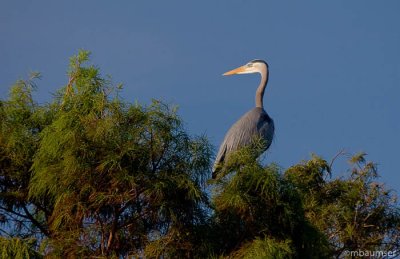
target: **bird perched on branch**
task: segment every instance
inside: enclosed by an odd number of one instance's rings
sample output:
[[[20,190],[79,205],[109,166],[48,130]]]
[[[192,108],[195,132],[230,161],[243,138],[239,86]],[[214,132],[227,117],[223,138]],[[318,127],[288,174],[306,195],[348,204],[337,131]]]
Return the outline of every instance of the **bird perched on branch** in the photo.
[[[270,147],[274,134],[274,123],[263,107],[263,98],[265,89],[268,81],[269,71],[268,64],[262,60],[253,60],[242,66],[227,72],[223,74],[224,76],[238,74],[260,73],[261,77],[261,81],[256,91],[255,100],[255,108],[249,111],[245,114],[235,123],[232,126],[226,134],[217,154],[212,173],[212,178],[215,179],[221,165],[227,158],[229,154],[243,147],[251,145],[255,139],[260,138],[263,140],[263,146],[260,155]]]

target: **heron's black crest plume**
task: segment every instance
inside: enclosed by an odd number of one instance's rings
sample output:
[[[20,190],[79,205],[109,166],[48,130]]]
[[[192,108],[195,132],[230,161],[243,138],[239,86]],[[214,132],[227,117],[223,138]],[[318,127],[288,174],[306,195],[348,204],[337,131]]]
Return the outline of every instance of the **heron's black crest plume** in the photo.
[[[255,59],[249,62],[250,63],[264,63],[267,67],[268,69],[269,66],[267,62],[263,60],[259,59]]]

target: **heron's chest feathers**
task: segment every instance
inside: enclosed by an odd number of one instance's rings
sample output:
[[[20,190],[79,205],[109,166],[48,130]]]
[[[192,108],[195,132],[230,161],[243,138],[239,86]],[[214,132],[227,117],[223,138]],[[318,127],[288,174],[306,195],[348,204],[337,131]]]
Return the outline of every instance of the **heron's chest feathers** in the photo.
[[[273,124],[273,121],[271,117],[269,117],[269,115],[264,111],[262,111],[259,115],[258,121],[257,124],[257,128],[260,129],[265,126],[268,125]]]
[[[265,150],[269,147],[272,142],[273,137],[274,133],[274,125],[273,121],[263,109],[256,107],[245,114],[230,128],[226,135],[218,153],[216,161],[222,161],[225,155],[247,145],[251,145],[255,138],[260,137],[265,140]]]
[[[273,135],[274,130],[274,126],[273,121],[265,111],[261,108],[256,107],[245,114],[236,122],[230,130],[230,131],[227,135],[231,137],[239,137],[239,139],[246,139],[248,141],[256,135],[263,137]]]

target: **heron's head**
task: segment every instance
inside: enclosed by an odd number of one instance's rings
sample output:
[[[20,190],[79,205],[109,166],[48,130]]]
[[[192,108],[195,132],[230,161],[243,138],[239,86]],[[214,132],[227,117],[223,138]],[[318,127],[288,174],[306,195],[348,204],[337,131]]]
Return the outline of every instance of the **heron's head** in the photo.
[[[264,73],[266,72],[268,68],[268,64],[265,61],[261,60],[253,60],[244,65],[229,71],[223,74],[224,76],[228,75],[239,74],[260,73]]]

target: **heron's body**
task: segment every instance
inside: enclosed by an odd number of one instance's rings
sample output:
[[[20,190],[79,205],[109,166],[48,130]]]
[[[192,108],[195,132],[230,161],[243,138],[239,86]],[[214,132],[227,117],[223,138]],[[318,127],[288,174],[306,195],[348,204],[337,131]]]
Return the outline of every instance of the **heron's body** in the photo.
[[[264,92],[268,79],[268,66],[266,62],[261,60],[255,60],[250,62],[246,65],[225,73],[225,75],[251,73],[255,73],[257,72],[261,74],[261,81],[256,93],[256,107],[245,114],[235,123],[232,126],[227,133],[219,149],[213,168],[213,178],[215,178],[218,169],[218,165],[223,163],[229,154],[243,147],[251,145],[253,141],[260,138],[264,140],[264,145],[262,151],[263,152],[268,149],[272,142],[274,134],[274,123],[273,121],[266,112],[263,107],[263,98]]]

